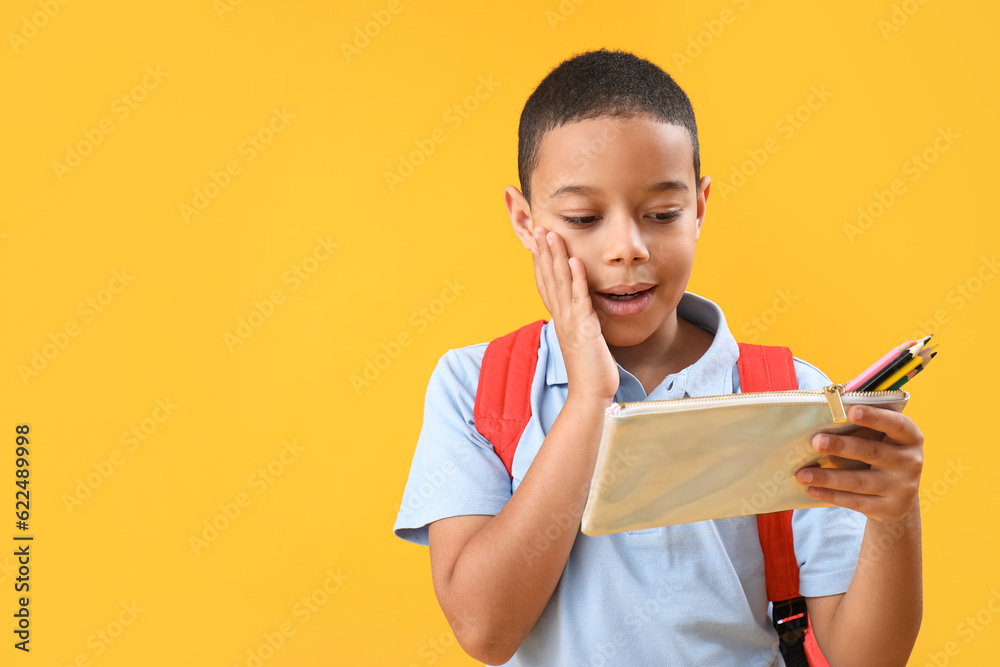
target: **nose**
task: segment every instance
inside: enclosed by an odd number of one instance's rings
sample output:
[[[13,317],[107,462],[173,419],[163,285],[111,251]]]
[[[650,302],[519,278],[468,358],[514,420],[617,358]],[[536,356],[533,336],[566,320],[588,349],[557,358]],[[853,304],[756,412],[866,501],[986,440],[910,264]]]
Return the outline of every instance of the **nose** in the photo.
[[[647,245],[638,222],[629,216],[617,216],[613,220],[608,220],[605,226],[604,259],[606,263],[622,265],[640,264],[648,260],[649,256]]]

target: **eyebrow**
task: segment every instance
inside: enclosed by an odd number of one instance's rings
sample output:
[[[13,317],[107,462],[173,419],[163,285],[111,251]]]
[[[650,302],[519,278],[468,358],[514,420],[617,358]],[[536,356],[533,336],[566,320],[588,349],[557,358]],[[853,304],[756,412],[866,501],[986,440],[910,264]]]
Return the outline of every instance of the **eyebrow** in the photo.
[[[563,196],[574,195],[597,195],[601,192],[597,187],[582,185],[566,185],[559,188],[547,198],[552,199]],[[658,192],[677,191],[687,192],[690,188],[682,181],[673,180],[656,183],[647,188],[647,192],[652,193]]]

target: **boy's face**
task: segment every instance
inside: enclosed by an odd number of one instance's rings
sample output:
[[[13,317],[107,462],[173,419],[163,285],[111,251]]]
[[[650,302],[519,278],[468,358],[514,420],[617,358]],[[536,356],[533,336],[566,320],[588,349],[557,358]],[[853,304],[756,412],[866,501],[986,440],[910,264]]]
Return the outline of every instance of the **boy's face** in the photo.
[[[513,185],[505,189],[505,200],[515,232],[527,250],[534,242],[530,231],[537,226],[556,232],[564,239],[570,256],[578,257],[584,264],[592,303],[600,319],[605,340],[613,347],[638,345],[672,323],[676,307],[686,288],[693,265],[695,246],[703,223],[710,180],[707,176],[695,183],[692,141],[686,128],[642,117],[623,118],[604,117],[563,125],[547,133],[542,139],[537,167],[531,176],[532,206]],[[639,292],[635,297],[610,296]]]

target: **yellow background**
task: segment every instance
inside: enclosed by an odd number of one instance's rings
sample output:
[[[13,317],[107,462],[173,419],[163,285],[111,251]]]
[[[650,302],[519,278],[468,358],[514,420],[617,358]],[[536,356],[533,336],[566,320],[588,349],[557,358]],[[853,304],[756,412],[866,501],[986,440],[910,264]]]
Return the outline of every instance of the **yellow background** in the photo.
[[[924,501],[925,615],[911,664],[987,665],[1000,650],[1000,620],[993,615],[970,636],[959,625],[984,610],[1000,586],[996,562],[995,336],[1000,290],[991,265],[1000,237],[989,195],[997,187],[998,6],[985,2],[624,2],[552,0],[487,7],[465,2],[361,2],[163,2],[9,0],[0,11],[4,214],[0,220],[3,340],[0,386],[0,541],[0,663],[7,665],[249,665],[269,634],[279,646],[262,665],[473,665],[456,645],[433,596],[427,550],[394,538],[391,530],[421,423],[426,380],[444,350],[488,340],[545,314],[534,287],[529,257],[512,235],[500,195],[516,178],[516,130],[522,104],[541,78],[567,56],[601,46],[631,50],[671,72],[695,102],[705,173],[716,179],[690,290],[719,302],[737,339],[785,345],[841,382],[896,343],[936,326],[942,354],[912,386],[908,411],[925,433]],[[14,426],[31,426],[31,654],[13,650]],[[399,184],[385,178],[435,133],[445,139]],[[888,200],[894,180],[902,192],[857,235],[857,211]],[[196,215],[183,215],[214,174],[224,184]],[[53,166],[83,142],[86,155],[68,172]],[[213,521],[225,528],[199,549],[190,544]],[[240,344],[227,339],[248,316],[258,324]],[[784,313],[769,312],[780,291],[796,298]],[[132,450],[121,438],[135,426],[146,437]],[[744,162],[765,146],[775,147],[761,166]],[[735,170],[753,174],[723,198]],[[912,157],[925,152],[935,161],[914,173]],[[496,89],[471,102],[482,76]],[[246,140],[268,140],[250,161]],[[113,130],[86,151],[102,122]],[[790,135],[783,118],[798,113],[801,121]],[[455,104],[477,107],[456,123]],[[157,400],[178,406],[166,416]]]

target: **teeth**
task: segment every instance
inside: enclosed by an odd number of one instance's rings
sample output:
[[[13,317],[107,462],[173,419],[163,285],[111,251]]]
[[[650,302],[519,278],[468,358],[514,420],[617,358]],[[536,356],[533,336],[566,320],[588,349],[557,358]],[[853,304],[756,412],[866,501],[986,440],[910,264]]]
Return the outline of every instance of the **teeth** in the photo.
[[[625,301],[630,300],[636,297],[640,292],[624,294],[607,294],[608,298],[619,301]]]

